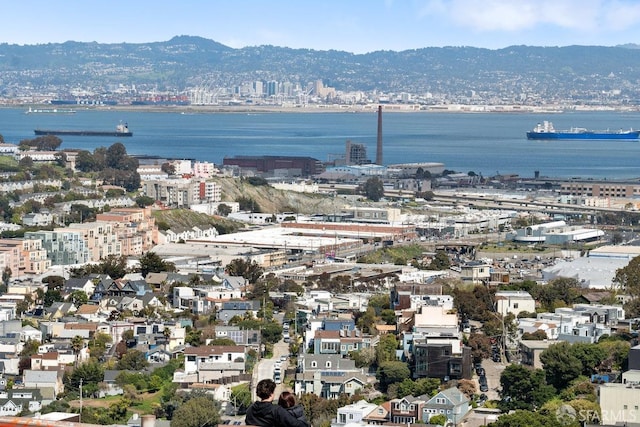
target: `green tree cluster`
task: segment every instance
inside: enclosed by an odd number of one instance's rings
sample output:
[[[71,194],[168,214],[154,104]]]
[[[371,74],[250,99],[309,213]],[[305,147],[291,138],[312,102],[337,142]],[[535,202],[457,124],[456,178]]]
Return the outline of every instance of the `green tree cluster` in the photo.
[[[99,174],[104,183],[123,187],[128,191],[135,191],[139,189],[140,185],[140,177],[137,171],[139,161],[135,158],[127,155],[125,146],[118,142],[107,148],[101,147],[95,149],[93,153],[84,150],[79,152],[76,158],[76,168],[83,172],[94,172]]]
[[[521,365],[510,365],[505,368],[500,377],[501,389],[502,387],[500,407],[504,410],[525,409],[531,410],[540,408],[544,403],[554,397],[556,392],[553,386],[547,384],[545,371],[539,369],[531,370]]]
[[[359,189],[359,193],[364,195],[370,200],[376,202],[380,200],[384,195],[384,189],[383,182],[380,178],[376,177],[370,177]]]

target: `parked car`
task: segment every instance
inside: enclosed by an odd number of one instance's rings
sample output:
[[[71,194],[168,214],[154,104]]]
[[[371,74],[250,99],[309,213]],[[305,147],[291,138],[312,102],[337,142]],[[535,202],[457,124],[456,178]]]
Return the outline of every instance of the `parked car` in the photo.
[[[486,384],[480,384],[480,388],[479,386],[481,392],[486,392],[490,389],[488,389],[488,385]]]
[[[485,374],[485,369],[482,367],[478,367],[476,370],[477,375],[480,376],[484,376]]]

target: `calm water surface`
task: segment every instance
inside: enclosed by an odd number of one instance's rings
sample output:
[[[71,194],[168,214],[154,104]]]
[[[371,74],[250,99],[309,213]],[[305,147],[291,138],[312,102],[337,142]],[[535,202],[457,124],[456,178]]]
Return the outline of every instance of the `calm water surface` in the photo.
[[[288,155],[307,156],[326,161],[344,153],[346,140],[367,144],[369,159],[375,159],[377,113],[210,113],[182,114],[178,112],[155,112],[78,109],[76,114],[66,115],[44,114],[24,114],[25,109],[0,109],[0,131],[6,142],[17,143],[21,140],[34,138],[33,129],[71,129],[112,130],[120,121],[127,122],[134,135],[130,138],[64,136],[61,148],[76,148],[90,150],[119,141],[125,145],[129,154],[144,154],[172,158],[189,158],[221,163],[223,158],[239,155]],[[463,172],[473,171],[485,175],[516,173],[523,177],[532,177],[535,171],[550,177],[640,178],[640,141],[528,141],[524,134],[542,120],[552,120],[557,130],[583,126],[592,129],[640,128],[640,113],[596,112],[574,112],[556,114],[533,114],[391,113],[383,113],[384,163],[441,162],[448,169]]]

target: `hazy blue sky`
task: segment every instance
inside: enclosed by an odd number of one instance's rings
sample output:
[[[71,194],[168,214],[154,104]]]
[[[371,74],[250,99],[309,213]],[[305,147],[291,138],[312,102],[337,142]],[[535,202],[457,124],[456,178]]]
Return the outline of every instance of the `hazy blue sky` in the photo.
[[[628,43],[640,43],[640,0],[303,0],[3,0],[1,9],[0,42],[15,44],[36,44],[52,42],[76,41],[108,43],[165,41],[176,35],[201,36],[235,48],[267,44],[286,47],[325,50],[333,49],[357,53],[364,53],[379,50],[402,50],[435,46],[471,46],[495,49],[513,45],[545,46],[592,45],[610,46]]]

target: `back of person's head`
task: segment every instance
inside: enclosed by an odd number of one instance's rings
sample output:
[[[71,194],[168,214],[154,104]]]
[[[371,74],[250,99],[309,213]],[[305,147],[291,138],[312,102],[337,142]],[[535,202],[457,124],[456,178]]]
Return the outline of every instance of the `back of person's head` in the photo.
[[[256,387],[256,395],[262,399],[266,399],[270,397],[274,393],[276,386],[275,382],[270,379],[264,379],[259,381]]]
[[[296,405],[296,401],[295,396],[292,392],[285,391],[281,393],[281,394],[278,401],[278,405],[284,408],[290,408]]]

